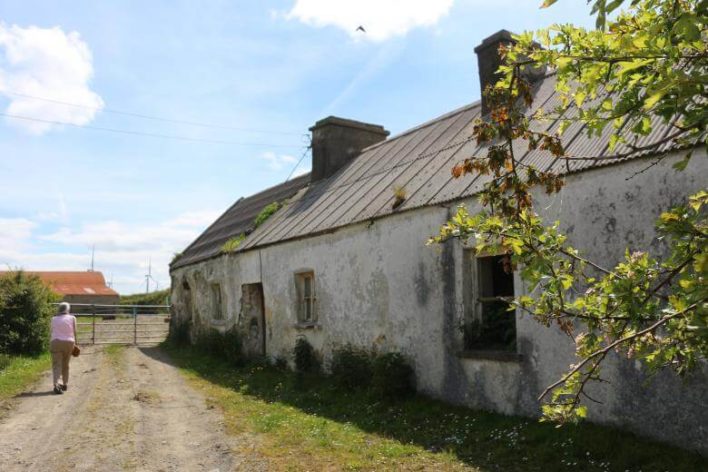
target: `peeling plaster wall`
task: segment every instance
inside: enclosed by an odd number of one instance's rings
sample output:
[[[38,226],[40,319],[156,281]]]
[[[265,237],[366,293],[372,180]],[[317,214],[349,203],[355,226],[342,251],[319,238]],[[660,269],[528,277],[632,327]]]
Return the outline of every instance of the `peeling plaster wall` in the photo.
[[[423,208],[336,230],[332,233],[288,242],[240,254],[224,256],[172,271],[172,300],[177,320],[192,320],[195,327],[211,326],[222,330],[239,323],[241,284],[262,282],[264,293],[266,325],[266,351],[269,357],[285,357],[292,363],[292,350],[298,336],[305,336],[328,364],[333,347],[348,344],[378,351],[398,350],[408,355],[414,364],[419,391],[455,403],[512,414],[539,415],[538,395],[574,362],[572,342],[555,327],[547,328],[526,316],[517,315],[517,349],[521,359],[513,362],[462,358],[457,355],[463,346],[460,326],[463,316],[462,244],[456,241],[428,248],[423,243],[448,219],[456,204]],[[708,170],[705,153],[694,156],[685,172],[674,172],[670,166],[677,158],[667,159],[630,179],[625,179],[648,166],[649,160],[632,161],[569,176],[563,192],[554,196],[537,195],[536,207],[547,221],[560,220],[573,245],[591,258],[612,267],[623,255],[626,248],[647,248],[660,252],[666,248],[654,241],[653,225],[660,212],[704,186]],[[636,363],[611,357],[603,375],[612,383],[593,388],[592,394],[604,403],[589,405],[590,420],[627,428],[648,436],[708,452],[708,411],[704,403],[708,393],[708,367],[681,381],[668,371],[648,379]],[[317,301],[317,326],[304,328],[297,325],[294,273],[304,270],[314,270]],[[225,320],[211,320],[209,284],[221,283]],[[191,292],[192,313],[186,313],[185,294]],[[525,292],[521,279],[514,280],[517,294]],[[478,207],[475,200],[465,202],[472,212]],[[191,288],[184,292],[184,280]]]

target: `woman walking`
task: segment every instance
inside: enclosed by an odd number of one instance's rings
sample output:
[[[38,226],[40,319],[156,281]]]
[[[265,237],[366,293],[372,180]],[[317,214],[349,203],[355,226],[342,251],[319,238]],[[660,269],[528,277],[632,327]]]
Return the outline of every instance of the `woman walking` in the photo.
[[[51,320],[51,335],[50,348],[52,360],[53,380],[53,390],[55,394],[61,394],[68,389],[69,369],[69,365],[76,340],[76,318],[70,314],[70,303],[63,302],[59,305],[58,312]],[[61,375],[63,383],[58,383]]]

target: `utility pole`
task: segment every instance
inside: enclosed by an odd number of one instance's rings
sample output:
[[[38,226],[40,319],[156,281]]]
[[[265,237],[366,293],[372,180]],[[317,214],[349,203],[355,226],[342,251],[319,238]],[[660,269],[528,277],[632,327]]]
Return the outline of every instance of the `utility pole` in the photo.
[[[92,247],[91,262],[89,272],[93,272],[94,270],[94,265],[95,247],[95,243]]]

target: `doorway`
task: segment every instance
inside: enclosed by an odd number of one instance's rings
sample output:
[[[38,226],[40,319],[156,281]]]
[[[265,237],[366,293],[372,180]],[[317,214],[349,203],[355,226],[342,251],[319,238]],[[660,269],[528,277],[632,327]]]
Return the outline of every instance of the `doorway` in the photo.
[[[242,284],[242,318],[241,322],[243,327],[244,340],[244,354],[247,356],[266,356],[266,334],[264,302],[263,288],[262,283]]]

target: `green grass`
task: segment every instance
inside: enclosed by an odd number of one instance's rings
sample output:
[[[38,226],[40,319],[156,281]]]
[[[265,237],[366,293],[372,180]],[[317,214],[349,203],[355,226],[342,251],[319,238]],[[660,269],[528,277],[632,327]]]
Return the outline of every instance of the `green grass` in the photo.
[[[265,366],[234,367],[189,348],[176,348],[165,345],[166,350],[195,386],[224,411],[226,423],[233,434],[258,434],[258,452],[269,459],[272,470],[428,470],[533,471],[574,470],[623,471],[708,470],[708,461],[697,454],[640,438],[624,431],[588,424],[559,428],[527,418],[513,417],[454,406],[420,396],[395,404],[381,402],[365,393],[349,393],[336,388],[330,379],[314,376],[303,378]]]
[[[0,370],[0,401],[3,401],[20,393],[30,384],[36,381],[41,375],[45,371],[51,366],[51,362],[49,353],[44,353],[36,357],[24,356],[9,356],[6,367]]]
[[[125,369],[125,365],[123,361],[123,357],[126,347],[125,345],[115,344],[111,344],[104,347],[104,352],[107,360],[110,365],[115,369],[121,370],[121,371]]]

